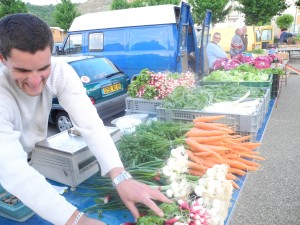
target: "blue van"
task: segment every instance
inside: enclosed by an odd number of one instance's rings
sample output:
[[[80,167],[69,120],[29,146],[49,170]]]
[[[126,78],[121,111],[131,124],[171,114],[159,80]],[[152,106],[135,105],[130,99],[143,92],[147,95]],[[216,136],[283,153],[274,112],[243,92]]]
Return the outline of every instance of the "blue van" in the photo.
[[[107,57],[112,61],[125,73],[132,79],[142,70],[146,68],[155,72],[163,71],[180,72],[185,72],[189,70],[199,74],[199,51],[194,24],[190,10],[190,5],[186,3],[182,2],[180,7],[173,5],[161,5],[108,11],[86,14],[75,18],[64,41],[63,46],[58,49],[58,54],[73,54],[98,55]]]

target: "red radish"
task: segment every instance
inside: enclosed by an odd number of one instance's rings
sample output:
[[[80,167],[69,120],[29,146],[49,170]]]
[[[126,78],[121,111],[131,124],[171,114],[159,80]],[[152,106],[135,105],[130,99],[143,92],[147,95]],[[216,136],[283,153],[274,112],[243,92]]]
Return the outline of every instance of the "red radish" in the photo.
[[[179,199],[178,202],[179,205],[181,209],[191,210],[190,209],[189,204],[188,203],[184,201]]]
[[[165,224],[168,225],[172,225],[176,222],[182,217],[180,216],[175,216],[175,217],[165,221]]]

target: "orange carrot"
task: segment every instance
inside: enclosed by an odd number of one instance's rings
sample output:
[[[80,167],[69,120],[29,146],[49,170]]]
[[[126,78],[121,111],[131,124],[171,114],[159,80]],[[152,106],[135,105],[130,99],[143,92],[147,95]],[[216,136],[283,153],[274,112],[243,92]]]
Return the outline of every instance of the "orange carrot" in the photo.
[[[215,152],[211,149],[198,143],[194,140],[191,138],[187,138],[186,141],[187,145],[189,146],[191,151],[196,152],[210,152],[216,157],[220,159],[221,159],[221,156],[217,153]]]
[[[258,167],[262,166],[258,163],[251,160],[249,160],[239,157],[235,158],[235,160],[236,160],[248,165],[248,166],[252,166],[260,168]]]
[[[217,152],[225,152],[230,150],[231,149],[223,146],[214,145],[210,144],[211,145],[205,144],[200,144],[203,146],[211,149]]]
[[[242,142],[244,143],[240,143],[239,142],[240,146],[247,147],[249,149],[253,150],[260,146],[261,146],[262,143],[260,142]]]
[[[209,152],[195,152],[194,155],[198,157],[209,157],[214,156],[213,153]]]
[[[193,152],[187,149],[186,148],[187,155],[188,153],[188,158],[192,161],[198,164],[202,165],[202,164],[201,160],[197,157],[195,156]]]
[[[219,130],[223,131],[227,133],[233,133],[235,132],[231,129],[225,127],[221,127],[217,126],[212,123],[198,122],[197,122],[193,125],[197,128],[205,130]]]
[[[193,122],[210,122],[218,120],[225,118],[225,115],[217,115],[215,116],[206,116],[198,117],[193,120]]]
[[[231,167],[227,170],[233,174],[240,175],[238,176],[243,176],[247,173],[243,170],[242,170],[235,168]]]
[[[226,175],[226,179],[229,180],[237,180],[238,178],[234,175],[232,173],[228,172]]]
[[[233,142],[242,142],[250,139],[252,136],[251,136],[247,135],[249,136],[245,136],[234,138],[229,139]]]
[[[199,143],[206,143],[218,141],[222,140],[227,136],[223,135],[219,135],[217,136],[201,137],[202,136],[198,137],[190,137],[194,139]]]
[[[242,152],[239,153],[239,154],[244,157],[247,158],[260,160],[264,160],[266,159],[262,157],[257,155],[244,153]]]
[[[201,172],[206,172],[206,167],[203,167],[205,166],[199,164],[192,161],[189,161],[188,164],[189,169],[191,170],[195,170]]]
[[[204,174],[205,176],[205,172],[200,171],[191,169],[189,169],[188,172],[189,174],[194,176],[198,176],[202,177]]]
[[[240,189],[240,188],[236,182],[232,181],[231,182],[232,184],[235,189]]]
[[[187,138],[188,137],[209,137],[214,136],[223,135],[226,133],[223,131],[217,130],[213,130],[209,131],[200,129],[192,129],[190,130],[186,133]]]

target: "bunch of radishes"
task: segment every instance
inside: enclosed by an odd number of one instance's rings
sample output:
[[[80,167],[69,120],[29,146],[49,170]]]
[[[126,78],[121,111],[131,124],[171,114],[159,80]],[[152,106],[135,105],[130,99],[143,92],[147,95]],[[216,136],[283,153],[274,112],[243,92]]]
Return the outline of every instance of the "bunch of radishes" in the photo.
[[[154,87],[157,92],[157,94],[154,99],[163,99],[173,92],[174,89],[179,86],[194,87],[195,85],[195,78],[193,73],[189,72],[183,74],[179,74],[177,79],[169,73],[164,73],[158,72],[160,73],[152,73],[151,76],[150,81],[149,79],[148,84],[150,87]]]
[[[184,213],[183,212],[181,216],[176,216],[173,218],[169,219],[165,221],[165,225],[210,225],[210,221],[211,221],[208,209],[204,208],[202,204],[200,199],[193,201],[190,205],[187,201],[179,200],[178,199],[178,203],[180,208]]]

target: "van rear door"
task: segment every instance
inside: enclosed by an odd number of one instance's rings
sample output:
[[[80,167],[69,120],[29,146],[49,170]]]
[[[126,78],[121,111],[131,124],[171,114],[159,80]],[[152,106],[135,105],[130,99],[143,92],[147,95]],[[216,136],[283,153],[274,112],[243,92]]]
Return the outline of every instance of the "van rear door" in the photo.
[[[178,23],[178,41],[177,46],[178,58],[179,62],[177,66],[177,71],[186,72],[189,70],[191,70],[197,74],[199,71],[199,52],[197,40],[196,32],[190,9],[190,5],[182,1],[180,9],[180,19]]]
[[[182,2],[180,10],[179,33],[178,31],[179,38],[178,36],[178,46],[177,46],[180,62],[180,64],[182,72],[187,72],[188,70],[188,51],[187,47],[188,35],[189,21],[190,7],[191,6],[184,2]]]

